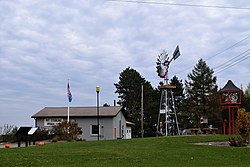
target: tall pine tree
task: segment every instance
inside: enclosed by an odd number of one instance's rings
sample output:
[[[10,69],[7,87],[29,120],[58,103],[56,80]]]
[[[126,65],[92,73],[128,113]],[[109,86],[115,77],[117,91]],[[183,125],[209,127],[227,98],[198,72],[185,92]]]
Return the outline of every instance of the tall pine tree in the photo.
[[[209,123],[214,123],[218,122],[219,117],[217,101],[217,91],[218,87],[216,84],[217,78],[212,74],[214,73],[212,69],[211,69],[207,66],[206,62],[201,59],[200,59],[194,68],[191,73],[188,74],[188,80],[185,81],[186,101],[187,114],[189,118],[190,123],[195,127],[200,127],[200,118],[203,116],[207,116],[210,121]]]
[[[135,70],[129,67],[128,67],[120,73],[119,80],[119,82],[114,84],[116,88],[115,94],[116,93],[118,93],[118,97],[119,99],[118,103],[126,108],[127,113],[125,114],[127,118],[127,120],[132,122],[135,123],[135,126],[132,126],[133,137],[140,137],[141,135],[141,87],[143,84],[144,90],[143,88],[144,96],[144,108],[143,106],[144,112],[144,136],[155,136],[156,128],[157,127],[153,125],[157,123],[157,121],[158,101],[157,101],[153,98],[156,97],[158,92],[152,88],[151,84],[147,81]]]
[[[183,85],[182,80],[179,80],[177,76],[174,76],[170,81],[170,85],[176,86],[176,89],[173,89],[174,101],[175,106],[177,114],[178,121],[179,125],[179,127],[184,127],[184,125],[186,121],[186,118],[184,113],[183,115],[184,108],[184,104],[183,106],[185,98],[184,93],[184,89]],[[169,97],[171,97],[170,94]]]

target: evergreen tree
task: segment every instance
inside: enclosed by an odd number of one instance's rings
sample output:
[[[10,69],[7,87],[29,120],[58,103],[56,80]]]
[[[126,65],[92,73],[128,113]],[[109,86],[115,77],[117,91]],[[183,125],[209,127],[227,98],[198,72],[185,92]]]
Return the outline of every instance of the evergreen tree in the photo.
[[[118,93],[118,97],[119,99],[118,103],[126,108],[126,112],[125,115],[127,118],[127,120],[132,122],[136,124],[135,126],[132,126],[133,137],[140,137],[141,135],[141,87],[143,84],[144,102],[144,136],[153,136],[155,135],[156,127],[153,125],[157,123],[157,112],[158,104],[155,100],[154,97],[157,92],[152,87],[150,83],[151,82],[146,81],[137,71],[129,67],[128,67],[120,73],[119,80],[119,82],[114,84],[116,88],[115,94],[116,93]]]
[[[148,82],[144,84],[143,102],[144,122],[144,136],[147,137],[151,137],[156,136],[157,126],[157,120],[159,112],[159,108],[160,92],[158,89],[153,89],[150,83]]]
[[[184,125],[186,122],[187,117],[185,117],[185,113],[183,113],[184,109],[184,104],[183,106],[185,98],[184,93],[184,89],[183,85],[182,80],[179,80],[177,76],[174,76],[170,81],[170,85],[176,86],[176,89],[173,89],[174,101],[175,106],[177,114],[178,121],[179,125],[179,127],[184,127]]]
[[[184,90],[182,82],[182,80],[179,80],[177,76],[174,76],[170,81],[170,85],[176,86],[176,89],[173,89],[173,92],[175,99],[176,108],[178,108],[178,106],[180,106],[184,98]]]
[[[217,78],[213,75],[213,70],[208,67],[206,63],[206,62],[201,59],[200,59],[192,71],[193,72],[188,74],[188,80],[185,81],[186,101],[187,114],[189,118],[191,124],[196,127],[200,127],[200,118],[203,116],[207,116],[210,120],[209,124],[214,124],[219,122],[218,119],[220,119],[219,116],[217,92],[218,86],[217,88],[216,82]]]
[[[248,84],[247,89],[244,91],[243,96],[242,103],[241,107],[246,109],[247,112],[250,112],[250,84]]]

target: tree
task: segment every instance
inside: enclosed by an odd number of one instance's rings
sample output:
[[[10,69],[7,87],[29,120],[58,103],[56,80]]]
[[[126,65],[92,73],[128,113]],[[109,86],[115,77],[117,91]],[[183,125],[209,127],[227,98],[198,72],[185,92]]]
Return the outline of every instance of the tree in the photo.
[[[15,135],[18,129],[16,126],[12,125],[9,125],[7,124],[2,127],[0,127],[0,143],[1,141],[6,142],[12,142],[16,140],[16,139]]]
[[[61,124],[60,122],[56,128],[56,132],[58,136],[59,136],[61,140],[69,140],[69,141],[73,140],[77,140],[77,136],[81,134],[82,134],[82,130],[81,129],[76,122],[72,121],[62,121]]]
[[[245,110],[249,112],[250,110],[250,84],[248,84],[247,89],[244,91],[242,103],[241,107],[247,109]]]
[[[245,94],[250,97],[250,84],[248,84],[246,91],[245,89]]]
[[[104,102],[103,107],[109,107],[111,106],[107,103],[105,103]]]
[[[219,112],[218,108],[219,108],[217,95],[217,91],[218,87],[216,84],[217,78],[213,75],[214,71],[207,66],[206,62],[201,59],[200,59],[192,71],[193,72],[188,74],[188,80],[185,81],[186,101],[186,106],[188,110],[188,112],[189,118],[193,126],[198,127],[200,127],[200,119],[202,116],[206,116],[210,119],[210,123],[218,123]]]
[[[188,117],[189,116],[185,115],[185,109],[183,103],[184,105],[185,100],[184,89],[183,85],[182,80],[179,80],[177,76],[174,76],[170,81],[170,85],[176,86],[176,89],[173,89],[174,101],[175,106],[178,120],[179,126],[180,127],[185,127],[185,124],[188,122],[186,121]],[[170,98],[170,95],[169,96]]]
[[[2,127],[0,127],[0,135],[9,135],[13,133],[13,130],[17,129],[17,127],[13,125],[9,125],[7,124]]]
[[[144,84],[144,98],[143,102],[144,106],[143,105],[144,113],[144,136],[147,137],[151,137],[156,136],[157,127],[157,123],[159,111],[160,92],[159,89],[153,89],[150,83],[148,82]]]
[[[118,97],[119,99],[118,104],[122,105],[126,110],[125,117],[126,115],[127,120],[132,122],[136,124],[136,125],[132,127],[133,133],[133,137],[137,137],[141,136],[141,88],[143,84],[144,90],[144,125],[144,132],[145,136],[152,136],[154,135],[153,130],[155,126],[153,125],[157,123],[157,109],[155,109],[156,105],[158,109],[158,104],[154,101],[154,96],[157,91],[155,92],[150,83],[150,82],[146,81],[137,71],[129,67],[128,67],[120,73],[119,80],[119,82],[114,84],[116,88],[115,94],[116,93],[118,93]]]
[[[237,132],[243,139],[245,143],[248,139],[249,141],[250,125],[250,113],[245,110],[246,109],[240,108],[242,109],[238,109],[237,114]]]

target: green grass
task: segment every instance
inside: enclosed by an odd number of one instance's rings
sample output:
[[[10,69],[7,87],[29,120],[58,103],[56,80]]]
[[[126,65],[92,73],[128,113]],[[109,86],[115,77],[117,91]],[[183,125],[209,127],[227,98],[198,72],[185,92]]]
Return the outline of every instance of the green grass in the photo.
[[[150,138],[126,140],[108,141],[75,142],[53,143],[40,147],[27,147],[7,149],[0,149],[0,166],[6,167],[11,166],[47,166],[45,167],[51,166],[55,167],[60,166],[130,166],[175,166],[173,167],[182,166],[210,166],[250,166],[250,148],[243,147],[241,148],[233,147],[194,145],[190,143],[195,142],[220,141],[226,141],[229,136],[219,135],[213,136],[190,136],[170,137]]]

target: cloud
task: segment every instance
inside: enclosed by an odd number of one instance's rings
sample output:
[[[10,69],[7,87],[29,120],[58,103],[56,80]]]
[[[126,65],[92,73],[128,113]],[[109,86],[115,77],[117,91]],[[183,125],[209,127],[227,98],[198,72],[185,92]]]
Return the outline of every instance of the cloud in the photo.
[[[215,67],[249,48],[249,39],[244,40],[230,49],[225,49],[250,35],[249,20],[249,12],[244,10],[236,10],[159,5],[109,2],[104,0],[98,1],[53,1],[43,0],[33,1],[29,0],[17,1],[0,1],[1,18],[0,37],[0,71],[1,85],[0,96],[1,116],[0,125],[6,123],[24,124],[33,122],[30,116],[45,106],[65,106],[67,102],[66,93],[67,80],[70,79],[73,96],[72,106],[85,106],[96,105],[95,85],[101,86],[101,103],[107,103],[112,104],[116,97],[114,83],[118,82],[119,73],[129,66],[135,69],[156,88],[160,79],[155,71],[155,62],[158,54],[165,48],[171,56],[177,44],[180,46],[181,56],[170,65],[169,76],[177,75],[179,79],[185,80],[187,75],[200,58],[205,59],[210,67]],[[223,72],[218,75],[218,83],[221,88],[231,78],[236,84],[246,86],[249,78],[248,70],[249,58],[245,61]],[[225,1],[199,1],[203,5],[248,6],[247,2]],[[16,115],[22,118],[21,120],[16,117],[12,119],[11,115]],[[196,0],[189,3],[197,4]],[[213,56],[225,50],[224,52],[215,56]]]

